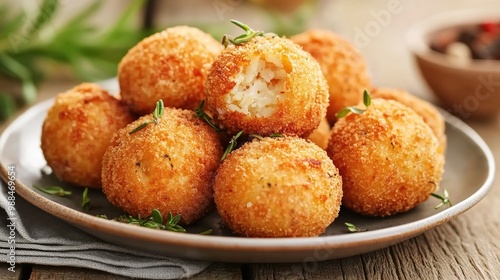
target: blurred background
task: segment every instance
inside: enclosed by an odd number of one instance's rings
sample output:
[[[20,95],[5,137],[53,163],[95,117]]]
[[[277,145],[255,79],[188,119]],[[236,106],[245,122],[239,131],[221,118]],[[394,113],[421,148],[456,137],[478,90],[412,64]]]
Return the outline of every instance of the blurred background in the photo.
[[[359,48],[367,61],[374,85],[403,88],[421,97],[432,100],[429,90],[420,78],[405,42],[405,33],[412,24],[435,14],[455,10],[474,9],[478,8],[500,10],[500,1],[496,0],[331,0],[213,0],[199,1],[191,0],[175,1],[143,0],[82,0],[78,1],[62,0],[0,0],[0,119],[5,120],[19,108],[36,101],[41,88],[57,91],[60,87],[49,85],[73,85],[82,81],[98,81],[116,76],[117,64],[128,49],[147,35],[174,25],[192,25],[210,33],[219,41],[224,33],[238,34],[238,29],[229,23],[229,19],[238,19],[254,28],[288,36],[299,33],[309,28],[321,28],[331,30],[342,35]]]

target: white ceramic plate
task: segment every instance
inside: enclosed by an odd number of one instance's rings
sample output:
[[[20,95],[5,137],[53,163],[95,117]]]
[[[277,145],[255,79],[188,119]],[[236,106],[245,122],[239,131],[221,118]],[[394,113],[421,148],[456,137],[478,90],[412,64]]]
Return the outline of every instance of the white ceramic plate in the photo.
[[[459,215],[473,206],[485,196],[492,184],[494,173],[494,161],[490,150],[481,138],[468,126],[456,118],[446,114],[448,143],[445,171],[441,189],[445,188],[449,191],[453,206],[435,210],[434,206],[440,202],[436,198],[431,198],[408,213],[386,218],[366,218],[342,209],[338,219],[329,227],[323,236],[308,238],[253,238],[235,237],[226,228],[221,228],[219,216],[214,212],[203,219],[195,225],[188,227],[188,232],[195,233],[212,227],[214,233],[210,236],[154,230],[97,218],[95,214],[106,214],[110,217],[116,217],[121,213],[108,203],[101,191],[91,191],[89,195],[94,209],[89,213],[85,213],[80,206],[82,189],[58,182],[54,176],[43,175],[40,170],[46,165],[40,146],[41,127],[47,110],[53,102],[53,98],[33,107],[13,122],[4,132],[0,139],[0,172],[5,180],[8,165],[15,164],[17,169],[17,193],[29,202],[43,210],[72,224],[77,227],[108,242],[149,252],[177,257],[204,260],[232,262],[300,262],[317,261],[345,257],[377,250],[416,236]],[[43,186],[60,185],[73,190],[73,195],[65,198],[47,195],[33,188],[34,184]],[[361,228],[367,228],[367,232],[349,233],[343,223],[350,222]]]

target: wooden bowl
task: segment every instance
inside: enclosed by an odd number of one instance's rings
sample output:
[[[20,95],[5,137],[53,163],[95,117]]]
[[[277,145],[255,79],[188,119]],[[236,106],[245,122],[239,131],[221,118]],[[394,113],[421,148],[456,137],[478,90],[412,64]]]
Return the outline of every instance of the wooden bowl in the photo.
[[[469,10],[436,15],[411,27],[407,35],[407,42],[422,76],[428,85],[441,102],[442,106],[450,112],[464,119],[491,119],[500,112],[500,60],[471,59],[467,61],[454,59],[448,55],[432,50],[429,43],[438,36],[446,36],[453,32],[457,32],[467,27],[479,24],[485,21],[500,22],[500,11],[496,10],[487,11],[481,10]]]

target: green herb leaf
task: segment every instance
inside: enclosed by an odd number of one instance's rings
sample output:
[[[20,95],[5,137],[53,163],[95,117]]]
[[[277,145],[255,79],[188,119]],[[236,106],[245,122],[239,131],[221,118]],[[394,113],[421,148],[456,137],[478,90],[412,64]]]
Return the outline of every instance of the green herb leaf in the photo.
[[[235,19],[231,20],[230,21],[230,22],[236,25],[241,28],[245,31],[251,31],[250,27],[247,25],[237,20],[233,20]]]
[[[24,44],[29,43],[31,38],[47,23],[51,20],[57,9],[59,5],[59,0],[43,0],[38,10],[39,11],[35,19],[31,24],[29,29],[24,35],[24,39],[19,43]]]
[[[212,234],[212,229],[209,229],[205,231],[198,233],[201,235],[208,235]]]
[[[156,209],[153,209],[152,212],[152,217],[154,222],[157,223],[161,224],[163,223],[163,219],[162,215],[160,211]]]
[[[230,42],[229,43],[229,38],[227,34],[224,34],[222,37],[222,38],[221,42],[224,47],[227,48]]]
[[[82,209],[86,210],[87,212],[90,209],[91,205],[90,198],[89,200],[88,193],[88,188],[85,188],[82,194],[82,201],[81,205]]]
[[[364,89],[363,96],[363,102],[365,106],[365,109],[355,108],[357,107],[352,106],[348,106],[344,108],[337,112],[336,116],[337,118],[338,119],[342,118],[348,115],[349,113],[360,114],[364,113],[366,110],[371,104],[371,97],[368,91]]]
[[[445,188],[443,191],[443,196],[440,195],[435,193],[431,193],[431,197],[432,196],[439,199],[441,202],[434,207],[436,210],[440,208],[445,205],[449,205],[447,206],[450,207],[452,206],[452,203],[450,199],[449,198],[449,194],[447,190]]]
[[[73,193],[70,191],[68,191],[63,188],[59,186],[40,187],[40,186],[33,185],[33,187],[45,193],[62,197],[71,195]]]
[[[223,131],[222,130],[222,129],[214,123],[212,119],[208,114],[204,112],[203,107],[204,109],[205,100],[202,100],[197,108],[194,109],[195,114],[197,118],[202,120],[210,126],[217,132]]]
[[[283,137],[281,134],[277,133],[274,133],[272,134],[268,137],[274,138],[278,138]]]
[[[163,116],[164,112],[164,104],[162,100],[161,99],[157,101],[156,104],[155,108],[152,114],[153,118],[153,121],[150,121],[144,122],[129,132],[129,134],[132,134],[138,131],[143,129],[153,122],[156,124],[158,124],[158,122],[159,118]]]
[[[246,32],[234,38],[232,38],[226,34],[225,34],[222,39],[222,43],[226,48],[228,45],[228,41],[235,45],[237,45],[245,43],[249,41],[253,38],[257,36],[263,36],[266,34],[262,31],[256,31],[252,29],[247,25],[239,21],[235,20],[231,20],[231,24],[232,23],[241,28]]]
[[[161,99],[157,101],[155,109],[152,114],[154,119],[154,122],[157,123],[159,118],[164,115],[164,104],[162,99]]]
[[[0,23],[2,27],[0,30],[0,39],[4,39],[7,38],[13,34],[17,33],[25,21],[26,17],[26,15],[22,12],[20,12],[7,21]],[[2,7],[3,10],[6,7]],[[11,10],[10,13],[12,12]],[[2,16],[1,14],[0,17]]]
[[[231,152],[231,151],[235,149],[237,145],[237,139],[242,135],[243,131],[239,131],[235,136],[233,136],[228,145],[228,146],[225,151],[221,159],[221,161],[225,160],[227,157]]]
[[[56,15],[61,4],[60,0],[40,0],[37,4],[37,12],[33,17],[29,17],[23,12],[14,13],[10,4],[0,4],[0,67],[0,76],[4,76],[18,80],[22,87],[22,95],[25,104],[35,100],[36,94],[36,84],[44,78],[44,74],[55,69],[51,63],[47,64],[46,60],[69,66],[75,76],[86,81],[93,81],[110,77],[116,74],[116,65],[126,53],[133,46],[140,40],[155,31],[151,30],[144,31],[139,30],[134,23],[146,0],[132,1],[112,27],[103,30],[97,27],[93,21],[94,14],[99,11],[102,1],[96,0],[90,3],[74,16],[57,28],[47,28]]]
[[[164,230],[176,232],[187,232],[184,228],[178,224],[181,218],[180,214],[173,216],[170,211],[167,215],[167,220],[164,224],[162,213],[157,209],[153,209],[151,215],[143,219],[142,219],[140,215],[136,218],[129,215],[122,215],[112,220],[120,222],[125,223],[136,225],[143,227],[154,229]],[[210,229],[199,234],[209,234],[213,231]],[[107,218],[107,215],[98,215],[98,217]]]
[[[351,232],[360,232],[367,231],[367,229],[364,229],[356,227],[355,225],[351,223],[345,222],[344,224],[346,225],[347,229]]]
[[[0,121],[5,120],[11,116],[15,111],[16,107],[16,105],[15,101],[13,97],[5,93],[0,93]]]
[[[34,101],[36,97],[36,89],[34,85],[33,78],[32,74],[28,68],[10,55],[4,53],[0,53],[0,62],[4,68],[8,69],[9,76],[19,79],[22,83],[23,97],[26,103],[30,103]]]
[[[255,138],[259,140],[263,140],[265,138],[261,136],[262,135],[254,134],[250,134],[249,137]]]
[[[366,107],[369,107],[371,104],[371,97],[368,91],[366,90],[364,90],[363,95],[363,102]]]
[[[145,122],[141,124],[135,128],[131,131],[130,130],[129,134],[132,134],[148,126],[151,122],[150,120],[149,122]]]

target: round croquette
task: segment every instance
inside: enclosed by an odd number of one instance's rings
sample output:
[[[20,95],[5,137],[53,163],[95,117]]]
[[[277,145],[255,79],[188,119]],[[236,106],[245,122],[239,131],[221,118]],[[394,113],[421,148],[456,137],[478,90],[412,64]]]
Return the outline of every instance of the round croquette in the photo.
[[[388,88],[374,88],[371,92],[372,98],[380,98],[398,101],[399,102],[409,107],[422,117],[426,124],[428,124],[432,130],[434,134],[438,139],[444,154],[447,144],[447,140],[445,132],[445,121],[440,113],[434,105],[404,90]]]
[[[438,141],[430,128],[417,113],[408,107],[392,100],[378,99],[373,99],[371,105],[362,115],[350,114],[336,122],[332,130],[327,152],[339,170],[343,180],[343,206],[363,215],[374,216],[387,216],[408,211],[427,199],[431,193],[437,190],[443,173],[444,158],[440,154]]]
[[[107,198],[112,204],[133,216],[141,215],[143,217],[150,215],[153,209],[158,209],[166,218],[169,211],[174,215],[181,214],[181,223],[188,224],[202,217],[213,206],[212,184],[213,176],[222,156],[222,148],[217,133],[209,126],[195,117],[192,111],[171,108],[165,107],[163,115],[154,123],[151,115],[143,116],[120,131],[114,137],[111,145],[104,155],[102,173],[102,189]],[[151,122],[145,127],[135,132],[131,133],[136,128],[146,122]]]
[[[246,43],[227,47],[219,56],[214,63],[208,75],[206,86],[206,100],[209,111],[214,112],[214,117],[224,128],[233,133],[243,130],[245,133],[266,136],[275,133],[307,137],[318,126],[325,115],[328,102],[328,88],[318,63],[306,52],[289,40],[274,35],[267,35],[260,37],[256,37]]]
[[[166,106],[188,109],[194,109],[203,98],[204,84],[209,70],[214,60],[223,48],[221,44],[209,35],[194,27],[176,26],[152,35],[144,39],[128,51],[121,61],[118,68],[118,77],[122,98],[133,111],[140,115],[148,114],[153,111],[157,100],[162,99]]]
[[[342,194],[342,182],[337,169],[324,151],[316,145],[304,139],[293,137],[274,138],[266,137],[261,140],[257,139],[246,143],[240,148],[232,152],[221,165],[216,174],[214,186],[214,197],[218,212],[227,226],[235,233],[243,236],[254,237],[297,237],[316,236],[322,234],[338,215],[340,207]]]
[[[41,147],[47,163],[52,169],[56,177],[60,180],[84,187],[97,188],[101,187],[101,161],[114,133],[134,120],[126,105],[95,84],[83,83],[57,96],[44,121],[41,136]]]
[[[329,92],[329,105],[327,111],[327,118],[332,125],[336,120],[336,113],[347,106],[353,106],[361,102],[364,90],[371,89],[371,84],[367,69],[367,65],[363,57],[353,44],[340,36],[328,30],[316,30],[312,29],[302,33],[291,37],[290,39],[312,55],[319,63],[328,84]]]

